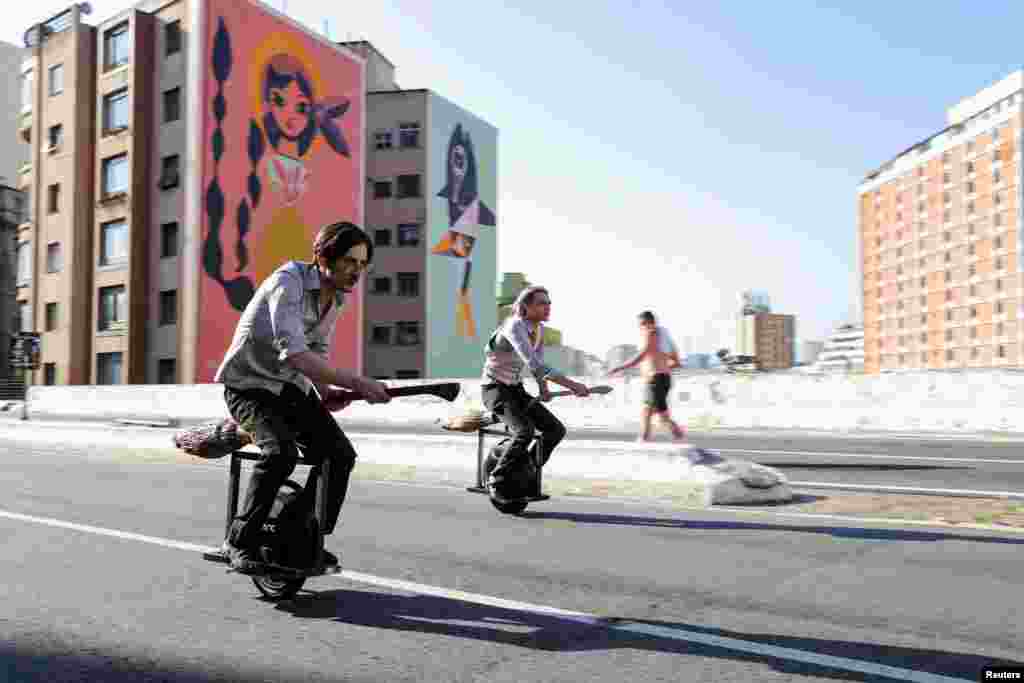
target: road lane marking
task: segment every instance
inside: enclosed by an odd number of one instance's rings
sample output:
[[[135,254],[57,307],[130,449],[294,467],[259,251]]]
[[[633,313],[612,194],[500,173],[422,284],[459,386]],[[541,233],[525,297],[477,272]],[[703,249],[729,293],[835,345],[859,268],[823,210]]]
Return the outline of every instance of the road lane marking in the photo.
[[[530,603],[374,575],[344,569],[341,573],[322,577],[326,579],[331,577],[411,593],[449,599],[503,609],[552,617],[567,621],[606,628],[612,631],[699,644],[745,653],[804,663],[829,668],[922,683],[951,683],[967,680],[885,665],[872,662],[777,646],[731,637],[713,635],[681,627],[670,627],[631,621],[613,621],[595,614]],[[169,548],[199,552],[215,551],[219,548],[120,530],[0,510],[0,517],[25,522],[151,544]]]
[[[757,455],[787,455],[800,457],[809,456],[848,458],[881,459],[921,461],[950,462],[965,462],[991,464],[1009,464],[1024,465],[1024,459],[992,459],[961,457],[918,456],[893,455],[876,453],[869,454],[861,453],[801,451],[766,450],[741,449],[737,448],[720,448],[710,447],[705,450],[722,453],[735,453]]]

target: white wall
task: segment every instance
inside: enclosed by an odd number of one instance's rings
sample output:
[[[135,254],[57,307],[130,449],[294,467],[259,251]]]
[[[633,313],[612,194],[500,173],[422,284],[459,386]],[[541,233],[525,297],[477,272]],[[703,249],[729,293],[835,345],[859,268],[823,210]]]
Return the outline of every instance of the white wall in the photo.
[[[23,141],[18,133],[18,126],[21,115],[21,91],[20,78],[22,62],[26,54],[24,49],[8,43],[0,42],[0,177],[0,183],[17,188],[18,168],[29,158],[29,145]]]

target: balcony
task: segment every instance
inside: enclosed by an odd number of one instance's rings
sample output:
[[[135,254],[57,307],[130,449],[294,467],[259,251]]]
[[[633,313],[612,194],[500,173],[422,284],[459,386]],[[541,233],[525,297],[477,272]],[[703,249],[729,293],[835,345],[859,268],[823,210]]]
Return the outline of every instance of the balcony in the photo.
[[[33,113],[30,109],[29,111],[23,111],[19,117],[19,134],[22,140],[27,143],[31,143],[33,123],[34,119]]]

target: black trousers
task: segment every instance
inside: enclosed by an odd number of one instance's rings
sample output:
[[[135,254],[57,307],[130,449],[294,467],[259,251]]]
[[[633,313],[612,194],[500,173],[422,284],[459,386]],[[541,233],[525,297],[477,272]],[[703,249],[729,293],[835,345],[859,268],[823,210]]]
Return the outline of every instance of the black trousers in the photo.
[[[327,534],[333,531],[340,513],[356,458],[355,450],[335,420],[312,389],[306,395],[294,385],[287,382],[279,395],[260,389],[237,390],[226,386],[225,398],[230,414],[240,426],[253,435],[254,441],[261,451],[261,458],[255,462],[241,508],[229,530],[228,541],[239,548],[252,545],[270,513],[278,491],[297,466],[300,448],[305,461],[316,464],[326,457],[331,458],[326,519],[320,522]],[[312,505],[315,498],[315,487],[309,487],[303,494],[306,498],[302,504]]]
[[[520,470],[534,454],[527,452],[536,433],[540,432],[543,451],[542,465],[550,457],[554,449],[566,435],[566,427],[540,402],[527,392],[522,384],[508,385],[496,382],[481,385],[482,400],[485,406],[507,425],[513,437],[510,445],[496,464],[491,476],[495,482],[500,482],[511,474]]]

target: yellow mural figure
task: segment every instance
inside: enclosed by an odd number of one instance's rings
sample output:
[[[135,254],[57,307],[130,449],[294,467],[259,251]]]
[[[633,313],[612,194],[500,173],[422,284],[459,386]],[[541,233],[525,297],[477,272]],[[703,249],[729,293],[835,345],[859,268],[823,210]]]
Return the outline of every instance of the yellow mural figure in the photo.
[[[317,98],[321,83],[320,74],[298,40],[290,34],[272,34],[250,57],[250,93],[252,97],[252,114],[248,144],[250,159],[254,167],[249,180],[249,190],[255,209],[262,184],[254,179],[261,165],[263,176],[280,200],[280,204],[266,223],[253,257],[254,281],[261,282],[285,261],[308,258],[309,231],[300,211],[301,201],[307,190],[311,173],[306,162],[324,140],[335,153],[349,158],[350,152],[337,122],[349,108],[349,101],[343,97]]]

